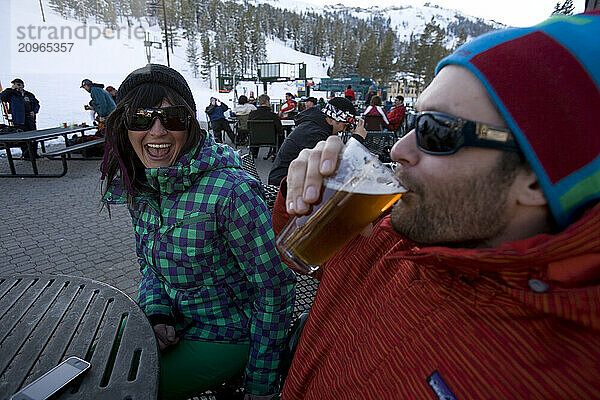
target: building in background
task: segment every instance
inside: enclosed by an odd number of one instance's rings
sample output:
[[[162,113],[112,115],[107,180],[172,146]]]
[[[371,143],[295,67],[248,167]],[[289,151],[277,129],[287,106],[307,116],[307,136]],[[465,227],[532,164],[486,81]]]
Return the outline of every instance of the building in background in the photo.
[[[392,99],[399,95],[403,96],[405,100],[404,104],[413,107],[418,97],[424,88],[423,79],[415,74],[400,72],[395,75],[394,80],[389,83],[390,87],[389,96]]]

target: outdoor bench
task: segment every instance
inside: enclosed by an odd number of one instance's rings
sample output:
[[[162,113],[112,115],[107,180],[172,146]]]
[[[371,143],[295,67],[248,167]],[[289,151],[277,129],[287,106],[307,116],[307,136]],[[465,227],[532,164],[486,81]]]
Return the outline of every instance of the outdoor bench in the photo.
[[[93,140],[73,145],[71,145],[61,149],[49,152],[42,153],[41,156],[49,158],[60,156],[63,158],[65,158],[67,154],[100,144],[105,143],[105,138],[99,138]]]
[[[73,145],[57,150],[49,152],[41,153],[41,156],[51,159],[55,159],[56,157],[60,156],[62,163],[63,168],[61,173],[53,176],[57,177],[61,177],[66,175],[68,167],[67,162],[67,155],[73,152],[82,150],[105,142],[105,138],[98,138],[90,141]]]

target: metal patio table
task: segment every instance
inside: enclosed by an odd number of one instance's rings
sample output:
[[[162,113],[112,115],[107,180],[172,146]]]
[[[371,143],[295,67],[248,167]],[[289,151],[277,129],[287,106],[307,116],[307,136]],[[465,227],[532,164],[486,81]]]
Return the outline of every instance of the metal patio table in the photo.
[[[77,356],[90,362],[90,369],[61,392],[57,399],[122,399],[139,400],[155,399],[158,393],[159,371],[159,351],[152,327],[143,312],[131,298],[112,286],[86,278],[61,275],[17,275],[0,277],[0,399],[6,399],[70,356]]]

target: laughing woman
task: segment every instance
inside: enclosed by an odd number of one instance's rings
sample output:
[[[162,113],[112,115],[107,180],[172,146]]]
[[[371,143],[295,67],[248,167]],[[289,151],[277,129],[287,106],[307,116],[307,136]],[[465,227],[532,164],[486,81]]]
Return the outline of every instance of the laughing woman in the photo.
[[[201,129],[196,118],[196,106],[187,82],[177,71],[161,65],[149,64],[143,68],[133,71],[124,81],[118,91],[118,105],[109,117],[106,126],[106,150],[102,170],[105,181],[103,201],[107,206],[126,203],[130,212],[135,234],[137,255],[142,276],[137,300],[153,326],[161,351],[161,379],[159,389],[161,399],[183,399],[195,395],[245,371],[245,398],[258,399],[278,392],[278,368],[284,340],[292,314],[295,292],[295,276],[281,261],[275,248],[269,213],[261,196],[261,184],[243,171],[240,156],[229,147],[218,144]]]

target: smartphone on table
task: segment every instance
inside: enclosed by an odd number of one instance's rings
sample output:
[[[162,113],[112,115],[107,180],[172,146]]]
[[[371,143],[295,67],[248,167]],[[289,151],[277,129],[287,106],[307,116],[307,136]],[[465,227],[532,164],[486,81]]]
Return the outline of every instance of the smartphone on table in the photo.
[[[25,387],[11,397],[10,400],[45,400],[66,386],[76,378],[88,370],[92,364],[78,357],[72,356],[65,360]]]

